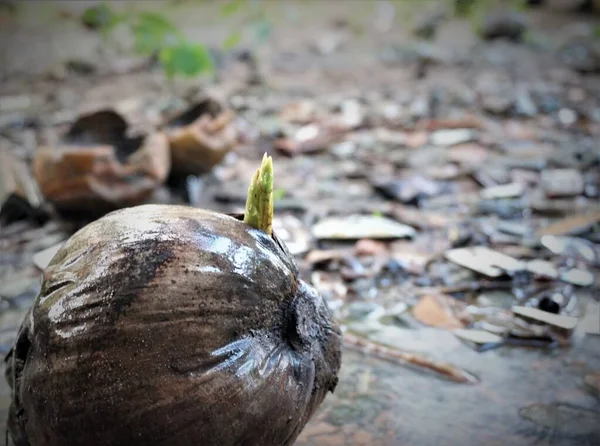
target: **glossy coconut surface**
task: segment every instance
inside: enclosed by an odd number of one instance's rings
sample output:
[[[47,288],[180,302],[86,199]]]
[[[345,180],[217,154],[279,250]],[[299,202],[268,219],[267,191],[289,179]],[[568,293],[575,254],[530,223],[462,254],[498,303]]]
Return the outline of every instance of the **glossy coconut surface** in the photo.
[[[312,288],[297,279],[297,271],[291,255],[274,234],[273,238],[233,217],[187,207],[147,205],[114,212],[81,229],[66,242],[45,271],[40,295],[22,326],[15,346],[8,357],[7,377],[14,390],[8,426],[16,445],[265,445],[291,445],[329,390],[335,389],[340,362],[341,335],[324,301]]]

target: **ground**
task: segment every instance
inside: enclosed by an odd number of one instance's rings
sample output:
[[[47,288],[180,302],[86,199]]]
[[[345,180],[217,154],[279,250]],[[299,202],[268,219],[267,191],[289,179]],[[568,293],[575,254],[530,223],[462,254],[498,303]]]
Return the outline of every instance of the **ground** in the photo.
[[[208,92],[236,111],[232,124],[243,137],[221,164],[192,184],[187,194],[192,205],[232,213],[243,209],[246,185],[265,151],[275,156],[276,226],[296,256],[303,278],[322,292],[347,334],[339,384],[304,430],[296,445],[594,445],[600,442],[600,403],[599,228],[600,54],[593,36],[600,23],[599,16],[546,7],[527,11],[527,33],[523,41],[480,40],[468,19],[442,20],[433,40],[418,40],[411,31],[430,15],[432,3],[415,9],[402,2],[345,1],[265,2],[272,33],[266,42],[254,42],[252,23],[248,24],[238,49],[222,51],[219,43],[241,25],[243,12],[225,19],[220,12],[221,2],[116,2],[113,7],[160,11],[176,22],[190,40],[205,42],[217,55],[218,77],[168,82],[160,70],[128,51],[128,35],[106,40],[82,27],[76,17],[93,2],[27,2],[17,16],[1,13],[0,143],[29,163],[38,149],[47,144],[82,112],[105,106],[116,108],[140,131],[155,132],[163,116]],[[25,314],[39,291],[40,272],[31,256],[67,238],[77,226],[72,221],[54,217],[43,226],[27,220],[0,227],[0,345],[6,353]],[[525,262],[544,261],[541,273],[531,262],[512,268],[481,254],[471,265],[446,253],[453,248],[485,246]],[[458,383],[406,363],[407,351],[476,375],[476,383]],[[542,308],[578,323],[574,330],[561,331],[551,324],[537,325],[514,316],[515,306]],[[459,338],[457,328],[495,336],[477,348]],[[0,386],[0,419],[6,419],[11,393],[3,380]],[[174,188],[159,187],[149,201],[176,201]],[[256,71],[238,55],[239,49],[248,49],[258,61]],[[344,217],[332,229],[321,226],[331,216]],[[575,269],[585,278],[577,282],[562,274]],[[369,219],[354,227],[349,217],[355,213]],[[379,227],[386,217],[402,226]],[[500,264],[500,274],[482,272]]]

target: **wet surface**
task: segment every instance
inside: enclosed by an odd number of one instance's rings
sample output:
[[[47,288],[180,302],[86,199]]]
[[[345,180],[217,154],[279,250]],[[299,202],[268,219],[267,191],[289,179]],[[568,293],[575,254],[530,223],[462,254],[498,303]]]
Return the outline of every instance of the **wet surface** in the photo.
[[[465,385],[449,382],[376,359],[347,348],[344,352],[339,384],[334,394],[330,394],[295,444],[300,445],[435,445],[440,444],[475,445],[533,444],[572,445],[596,445],[600,436],[600,400],[584,387],[584,377],[592,371],[600,369],[599,338],[583,336],[572,349],[547,352],[515,348],[477,353],[464,345],[450,334],[445,335],[436,329],[420,329],[416,332],[408,330],[398,333],[395,344],[409,348],[422,347],[421,351],[437,359],[451,362],[476,374],[481,380],[479,384]],[[0,416],[6,420],[10,400],[8,387],[3,379],[0,388]],[[12,321],[25,312],[10,314]]]
[[[477,41],[465,21],[444,23],[432,41],[408,42],[406,34],[412,22],[387,32],[376,30],[391,10],[363,7],[347,13],[345,2],[332,1],[327,8],[308,6],[290,23],[275,13],[274,41],[255,50],[266,62],[266,85],[248,86],[248,69],[227,62],[215,89],[236,113],[235,125],[246,141],[210,174],[180,181],[190,204],[231,213],[243,209],[246,186],[264,151],[274,153],[277,229],[299,262],[300,276],[319,290],[344,326],[361,344],[346,340],[339,383],[302,432],[295,445],[455,446],[503,445],[600,445],[600,306],[598,302],[600,255],[598,140],[600,136],[600,77],[588,70],[595,65],[586,36],[599,24],[596,15],[531,13],[524,36],[520,24],[510,32],[523,41]],[[48,59],[89,59],[103,44],[90,33],[81,34],[75,25],[41,27],[33,34],[31,22],[15,38],[2,74],[22,70],[43,75],[41,79],[13,75],[1,88],[2,95],[23,95],[36,106],[0,125],[19,153],[30,159],[40,137],[33,128],[74,121],[80,107],[107,103],[151,128],[164,110],[184,112],[184,99],[193,108],[200,81],[177,85],[177,97],[156,71],[106,77],[114,67],[103,59],[91,61],[97,73],[79,77],[55,71]],[[25,313],[38,293],[40,271],[33,266],[32,255],[65,239],[74,230],[60,221],[41,226],[18,222],[0,231],[0,353],[7,353]],[[189,34],[217,47],[227,27],[209,22],[212,12],[199,17],[173,7],[173,14]],[[477,377],[476,382],[456,383],[397,357],[408,358],[411,353]],[[243,274],[248,253],[216,240],[210,248],[234,255],[236,268]],[[6,419],[10,397],[6,382],[0,379],[0,420]],[[515,317],[514,308],[528,315],[542,309],[547,323]],[[153,198],[174,201],[166,186]],[[560,44],[580,32],[581,36],[560,52]],[[33,49],[26,57],[20,57],[23,46]],[[379,355],[377,345],[391,349]],[[62,49],[54,55],[49,46]]]

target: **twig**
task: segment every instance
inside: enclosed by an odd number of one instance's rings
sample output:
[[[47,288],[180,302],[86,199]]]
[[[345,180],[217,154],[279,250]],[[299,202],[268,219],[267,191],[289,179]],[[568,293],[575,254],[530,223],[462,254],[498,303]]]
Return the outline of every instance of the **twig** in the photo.
[[[479,382],[479,379],[474,375],[466,371],[447,363],[439,363],[416,354],[403,351],[385,346],[373,341],[356,336],[350,333],[346,332],[343,336],[345,346],[356,349],[364,353],[371,354],[376,357],[399,365],[407,365],[417,367],[421,369],[426,369],[444,377],[452,381],[463,384],[474,384]]]

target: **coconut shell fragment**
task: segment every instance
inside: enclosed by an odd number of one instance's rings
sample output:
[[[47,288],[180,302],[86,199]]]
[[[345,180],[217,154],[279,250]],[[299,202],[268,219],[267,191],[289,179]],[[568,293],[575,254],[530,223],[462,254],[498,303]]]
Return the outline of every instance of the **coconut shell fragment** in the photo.
[[[125,120],[113,111],[103,110],[82,117],[74,123],[58,145],[41,147],[35,154],[33,162],[33,173],[43,195],[60,210],[68,213],[82,211],[95,214],[108,212],[122,207],[140,204],[159,186],[166,180],[170,169],[170,160],[168,142],[166,136],[159,132],[145,136],[129,137],[126,133],[127,126]]]
[[[244,223],[242,218],[181,206],[145,205],[112,212],[78,231],[62,246],[44,272],[41,292],[21,327],[13,349],[8,353],[6,377],[14,393],[9,412],[9,432],[16,446],[62,446],[127,445],[280,446],[291,445],[329,391],[335,390],[341,355],[341,333],[326,304],[314,289],[300,280],[293,258],[275,234],[269,235]]]
[[[6,224],[25,219],[33,219],[40,222],[46,221],[47,217],[43,204],[43,200],[36,184],[32,177],[30,170],[23,161],[7,150],[0,148],[0,226]]]
[[[171,152],[173,173],[183,175],[194,175],[207,172],[222,161],[226,154],[234,148],[237,144],[238,133],[233,124],[234,115],[232,111],[224,109],[217,101],[210,99],[205,99],[169,121],[165,130],[168,136]]]

